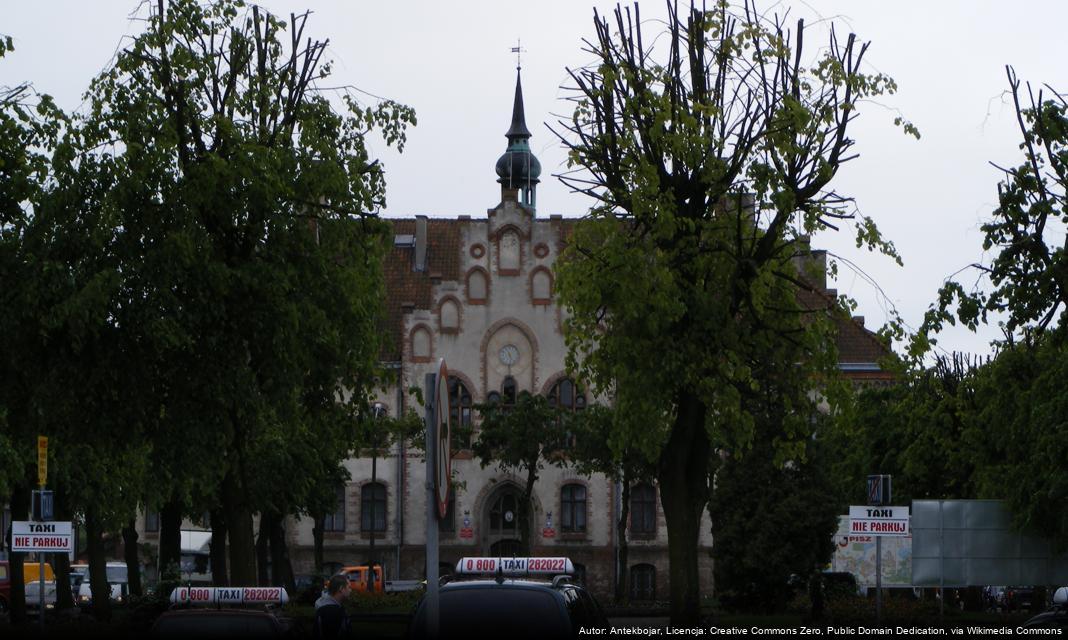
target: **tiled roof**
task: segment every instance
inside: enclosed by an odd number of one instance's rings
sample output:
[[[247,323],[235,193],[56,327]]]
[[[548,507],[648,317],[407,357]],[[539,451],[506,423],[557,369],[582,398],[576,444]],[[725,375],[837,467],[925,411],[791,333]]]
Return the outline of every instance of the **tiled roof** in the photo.
[[[404,306],[409,303],[415,309],[430,310],[433,303],[431,275],[446,281],[461,281],[461,226],[467,220],[428,218],[427,223],[428,248],[426,272],[412,271],[414,248],[392,246],[387,254],[384,267],[387,313],[385,330],[387,338],[380,355],[382,361],[395,362],[401,361],[403,350]],[[840,363],[876,363],[891,352],[869,331],[854,320],[836,317],[835,321],[838,328],[837,343]],[[818,293],[803,291],[798,296],[805,307],[813,310],[828,308],[833,300],[833,292]],[[393,226],[394,235],[415,235],[416,219],[387,219]],[[570,235],[574,223],[573,219],[553,220],[561,226],[561,240]]]

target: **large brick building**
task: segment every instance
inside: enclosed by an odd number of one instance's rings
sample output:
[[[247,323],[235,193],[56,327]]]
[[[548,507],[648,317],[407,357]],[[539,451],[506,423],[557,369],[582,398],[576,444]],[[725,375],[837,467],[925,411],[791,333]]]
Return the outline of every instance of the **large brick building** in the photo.
[[[391,219],[396,240],[385,264],[389,343],[382,360],[397,373],[397,385],[380,393],[379,402],[390,416],[410,409],[409,386],[422,386],[425,374],[435,372],[439,358],[444,358],[452,375],[453,420],[472,421],[472,405],[524,391],[545,395],[559,405],[580,409],[594,400],[566,376],[562,310],[553,300],[553,266],[573,222],[558,215],[537,216],[535,205],[540,166],[529,148],[518,77],[508,147],[495,166],[502,198],[484,217],[460,216],[455,219]],[[337,510],[324,521],[324,560],[337,565],[368,562],[373,534],[376,559],[384,565],[387,579],[411,579],[424,577],[425,501],[423,454],[398,447],[375,462],[376,482],[372,482],[372,459],[356,458],[345,462],[352,479],[338,490]],[[614,521],[620,507],[621,488],[602,476],[585,477],[567,469],[547,467],[534,490],[533,553],[570,556],[596,594],[610,594],[617,569]],[[466,449],[453,458],[454,475],[464,486],[455,492],[449,518],[439,527],[441,564],[452,566],[460,556],[512,554],[519,537],[515,512],[523,481],[491,466],[483,469]],[[655,486],[637,486],[632,492],[628,571],[632,577],[632,598],[667,597],[667,533]],[[886,379],[876,361],[886,353],[859,318],[839,324],[839,348],[842,371],[855,379]],[[312,571],[313,523],[306,518],[288,529],[296,572]],[[703,589],[712,588],[710,553],[701,553]],[[711,550],[710,526],[705,526],[699,542],[704,551]],[[554,536],[542,535],[551,526]]]

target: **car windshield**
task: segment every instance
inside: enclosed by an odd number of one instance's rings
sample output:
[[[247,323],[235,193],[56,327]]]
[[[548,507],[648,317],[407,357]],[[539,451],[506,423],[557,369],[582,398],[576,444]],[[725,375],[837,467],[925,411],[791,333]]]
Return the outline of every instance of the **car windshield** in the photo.
[[[127,566],[107,566],[106,571],[107,579],[109,583],[122,583],[127,582]]]
[[[514,588],[470,588],[441,591],[439,633],[441,637],[483,637],[488,632],[497,637],[552,638],[571,635],[572,629],[556,599],[546,590]],[[413,622],[417,635],[426,629],[425,605],[420,607]]]

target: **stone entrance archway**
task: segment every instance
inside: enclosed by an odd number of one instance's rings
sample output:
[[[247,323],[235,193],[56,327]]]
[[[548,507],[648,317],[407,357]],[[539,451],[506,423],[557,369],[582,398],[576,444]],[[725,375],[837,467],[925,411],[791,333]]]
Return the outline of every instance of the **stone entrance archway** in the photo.
[[[491,494],[485,502],[481,519],[481,529],[484,533],[481,541],[483,553],[488,556],[512,556],[518,554],[520,548],[519,511],[521,492],[518,487],[510,483],[506,483]]]

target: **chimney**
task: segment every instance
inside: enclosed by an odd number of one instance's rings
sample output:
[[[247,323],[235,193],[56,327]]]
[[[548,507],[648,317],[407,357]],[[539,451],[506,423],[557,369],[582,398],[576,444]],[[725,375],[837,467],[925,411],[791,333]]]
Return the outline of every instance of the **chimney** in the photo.
[[[857,316],[852,316],[852,320],[862,328],[865,326],[865,319],[863,315],[859,315]]]
[[[415,250],[413,258],[413,271],[421,272],[426,271],[427,263],[427,215],[417,215],[415,227]]]

